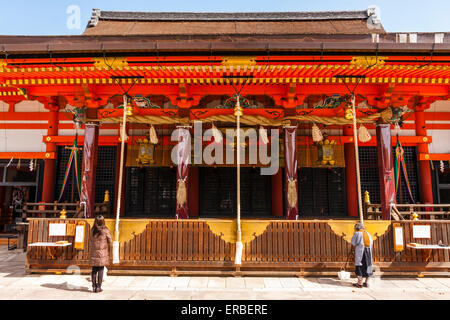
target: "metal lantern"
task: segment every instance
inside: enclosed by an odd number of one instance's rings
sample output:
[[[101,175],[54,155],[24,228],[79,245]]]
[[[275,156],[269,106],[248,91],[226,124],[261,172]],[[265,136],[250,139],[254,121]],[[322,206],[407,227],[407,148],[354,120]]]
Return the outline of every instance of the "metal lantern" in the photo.
[[[324,140],[317,142],[316,144],[318,148],[318,162],[323,165],[335,165],[336,162],[334,158],[334,145],[336,144],[336,140],[330,140],[328,139],[326,134],[324,134]]]
[[[151,143],[149,139],[145,138],[143,139],[139,139],[137,140],[138,148],[138,157],[136,160],[137,163],[142,164],[152,164],[155,162],[154,159],[154,151],[155,145]]]

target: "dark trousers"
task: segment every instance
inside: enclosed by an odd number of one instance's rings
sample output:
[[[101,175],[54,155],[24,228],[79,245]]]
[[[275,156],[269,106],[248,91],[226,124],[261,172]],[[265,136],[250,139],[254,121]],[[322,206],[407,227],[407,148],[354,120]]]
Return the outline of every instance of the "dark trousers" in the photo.
[[[369,248],[364,248],[364,251],[362,259],[362,265],[360,266],[356,266],[355,271],[356,275],[359,277],[370,277],[373,275],[372,266],[372,259],[371,255],[370,250]]]
[[[92,269],[91,274],[91,278],[93,287],[97,287],[101,288],[103,276],[104,267],[102,266],[93,266]]]

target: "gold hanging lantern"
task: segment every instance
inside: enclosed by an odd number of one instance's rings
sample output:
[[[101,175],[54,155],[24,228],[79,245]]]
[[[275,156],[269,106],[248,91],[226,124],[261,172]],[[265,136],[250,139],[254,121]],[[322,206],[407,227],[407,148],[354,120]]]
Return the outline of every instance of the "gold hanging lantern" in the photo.
[[[336,140],[329,140],[327,136],[327,134],[323,134],[324,140],[317,142],[316,144],[318,148],[318,162],[323,165],[330,165],[332,166],[336,164],[336,160],[334,158],[334,147],[336,143]]]
[[[155,140],[150,138],[150,134],[149,132],[149,138],[146,137],[142,139],[137,139],[138,149],[138,158],[136,159],[136,163],[144,165],[149,164],[155,164],[154,155],[155,144],[151,142]]]

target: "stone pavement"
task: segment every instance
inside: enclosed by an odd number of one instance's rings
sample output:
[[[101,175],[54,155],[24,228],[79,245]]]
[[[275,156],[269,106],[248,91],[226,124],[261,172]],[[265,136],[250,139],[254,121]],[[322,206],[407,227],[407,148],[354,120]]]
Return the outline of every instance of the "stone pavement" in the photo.
[[[167,300],[279,300],[336,300],[393,300],[450,300],[450,277],[398,278],[391,277],[381,278],[377,277],[373,280],[371,288],[358,289],[351,286],[355,279],[342,281],[335,277],[306,277],[302,278],[290,277],[243,277],[239,278],[231,277],[189,277],[181,276],[177,277],[161,276],[108,276],[103,285],[104,293],[92,293],[89,276],[85,275],[25,274],[25,254],[19,250],[8,251],[3,244],[0,248],[0,300],[59,299],[82,300],[89,299],[108,299]]]

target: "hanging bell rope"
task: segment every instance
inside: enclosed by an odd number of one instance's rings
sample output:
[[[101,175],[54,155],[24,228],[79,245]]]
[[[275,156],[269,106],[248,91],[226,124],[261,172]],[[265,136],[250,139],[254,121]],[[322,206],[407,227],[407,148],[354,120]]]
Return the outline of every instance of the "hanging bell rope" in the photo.
[[[214,124],[213,122],[212,127],[212,133],[214,137],[215,142],[217,143],[221,143],[223,139],[222,136],[221,132],[218,130]]]
[[[259,134],[263,143],[267,145],[269,142],[268,136],[267,134],[267,130],[262,126],[260,126],[259,130]]]
[[[370,141],[372,137],[371,136],[368,130],[365,126],[361,124],[358,130],[358,137],[360,141],[364,143]]]
[[[183,206],[186,202],[187,196],[186,181],[187,177],[183,178],[179,178],[178,181],[177,196],[176,194],[177,201],[177,205],[179,206]]]
[[[319,142],[323,140],[323,136],[321,131],[318,126],[314,123],[313,122],[312,131],[312,137],[314,142]]]
[[[298,197],[296,186],[296,182],[297,180],[293,178],[289,178],[288,181],[288,189],[287,198],[289,207],[292,208],[296,207],[297,203]]]
[[[152,124],[149,131],[150,141],[153,144],[158,144],[158,138],[156,132],[156,131],[153,125]]]

